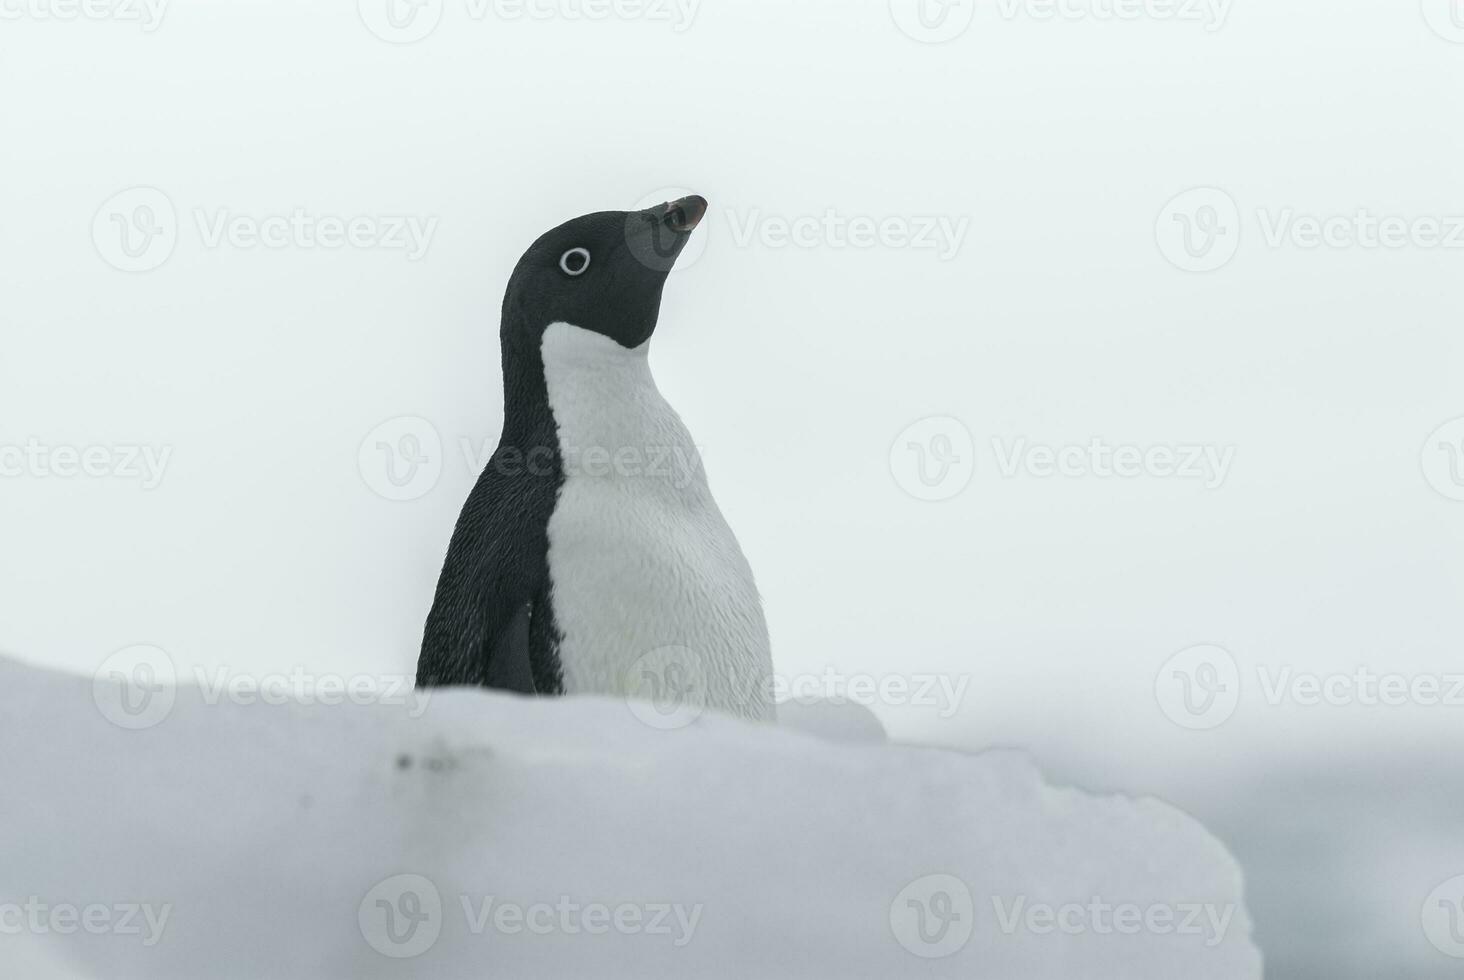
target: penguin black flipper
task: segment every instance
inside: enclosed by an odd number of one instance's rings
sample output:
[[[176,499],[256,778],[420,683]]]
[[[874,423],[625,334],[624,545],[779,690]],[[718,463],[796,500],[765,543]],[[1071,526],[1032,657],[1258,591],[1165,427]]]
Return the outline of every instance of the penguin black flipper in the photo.
[[[537,467],[531,472],[502,449],[486,469],[464,507],[456,527],[426,625],[417,676],[418,687],[479,686],[529,695],[562,693],[562,680],[556,652],[558,637],[549,596],[547,527],[559,483],[558,466]]]

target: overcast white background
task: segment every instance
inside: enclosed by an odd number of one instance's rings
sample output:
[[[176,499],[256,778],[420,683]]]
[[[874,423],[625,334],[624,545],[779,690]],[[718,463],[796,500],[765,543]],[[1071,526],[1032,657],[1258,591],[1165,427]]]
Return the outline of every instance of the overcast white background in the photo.
[[[1241,859],[1270,977],[1453,977],[1462,967],[1429,938],[1426,899],[1464,869],[1464,705],[1269,704],[1257,671],[1443,678],[1461,672],[1464,488],[1441,443],[1464,443],[1464,312],[1464,234],[1455,247],[1272,243],[1281,218],[1463,216],[1464,6],[1411,0],[1253,1],[1112,19],[1100,0],[1042,20],[1040,5],[993,1],[947,11],[955,38],[930,45],[900,29],[887,2],[704,2],[684,15],[571,19],[575,4],[541,5],[539,20],[445,1],[435,30],[413,44],[388,43],[373,3],[173,2],[151,26],[114,16],[61,20],[41,0],[0,0],[0,268],[0,445],[168,451],[160,481],[11,468],[0,480],[0,650],[85,674],[134,643],[161,646],[184,671],[410,673],[452,523],[476,475],[461,446],[494,442],[501,420],[496,311],[512,264],[537,234],[584,211],[629,208],[686,188],[711,199],[703,254],[671,279],[652,358],[661,386],[704,448],[712,486],[758,573],[780,673],[970,677],[958,711],[879,705],[895,737],[967,747],[1023,746],[1059,781],[1168,798],[1202,818]],[[1019,445],[1084,446],[1207,447],[1233,460],[1218,487],[1185,477],[1003,474],[1001,456]],[[398,248],[209,245],[219,216],[257,221],[299,210],[314,220],[411,216],[433,231],[419,259]],[[1173,721],[1170,658],[1202,643],[1228,650],[1240,683],[1234,714],[1194,731]],[[839,221],[932,218],[967,229],[953,255],[892,239],[860,249],[821,227],[830,210]],[[401,417],[430,422],[437,479],[386,500],[376,443],[423,431]],[[139,186],[163,193],[177,234],[128,273],[114,219],[158,198],[113,197]],[[939,502],[916,500],[908,426],[932,417],[914,441],[960,461]],[[1175,230],[1213,204],[1222,235],[1199,260],[1176,249]],[[820,221],[801,245],[780,242],[780,221]]]

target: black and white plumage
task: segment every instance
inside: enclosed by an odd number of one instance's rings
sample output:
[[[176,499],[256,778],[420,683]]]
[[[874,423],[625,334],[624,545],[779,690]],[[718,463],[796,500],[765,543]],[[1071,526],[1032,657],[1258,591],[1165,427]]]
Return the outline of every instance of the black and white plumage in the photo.
[[[766,624],[750,568],[712,497],[691,435],[657,390],[647,361],[666,277],[708,208],[705,199],[692,197],[640,212],[603,212],[575,219],[542,236],[518,262],[505,296],[501,331],[505,396],[504,431],[498,448],[461,512],[427,623],[417,677],[419,685],[477,685],[529,694],[583,693],[643,697],[688,696],[714,709],[757,720],[771,718],[771,662]]]

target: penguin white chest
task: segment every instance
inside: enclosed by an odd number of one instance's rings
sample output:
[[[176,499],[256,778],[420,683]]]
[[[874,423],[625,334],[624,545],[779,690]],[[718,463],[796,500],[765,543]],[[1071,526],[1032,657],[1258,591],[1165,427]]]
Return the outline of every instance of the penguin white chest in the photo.
[[[628,350],[607,337],[559,322],[545,330],[542,349],[549,401],[558,429],[564,480],[548,529],[552,602],[561,640],[559,652],[566,692],[686,700],[748,719],[770,719],[774,713],[767,692],[772,669],[767,626],[750,567],[710,493],[695,444],[679,417],[660,395],[650,372],[647,347]]]

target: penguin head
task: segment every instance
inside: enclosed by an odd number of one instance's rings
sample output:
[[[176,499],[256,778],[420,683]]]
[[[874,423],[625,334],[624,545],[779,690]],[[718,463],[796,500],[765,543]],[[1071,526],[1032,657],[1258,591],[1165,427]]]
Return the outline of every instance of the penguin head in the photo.
[[[502,327],[504,348],[537,347],[547,326],[564,322],[607,337],[629,350],[640,347],[650,339],[658,320],[663,287],[672,267],[708,210],[708,202],[698,195],[634,212],[601,212],[576,218],[542,235],[518,262],[505,295]]]

